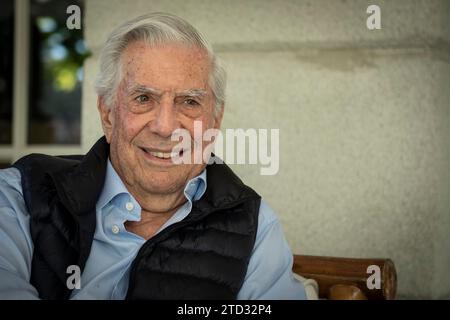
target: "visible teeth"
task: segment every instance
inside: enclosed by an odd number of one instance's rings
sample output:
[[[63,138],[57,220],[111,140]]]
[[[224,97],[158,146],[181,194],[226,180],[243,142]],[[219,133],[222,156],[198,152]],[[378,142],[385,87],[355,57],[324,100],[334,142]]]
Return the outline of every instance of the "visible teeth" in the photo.
[[[172,153],[155,152],[151,152],[151,150],[149,153],[154,156],[160,158],[164,159],[168,159],[172,157],[174,157],[178,154],[176,152]]]

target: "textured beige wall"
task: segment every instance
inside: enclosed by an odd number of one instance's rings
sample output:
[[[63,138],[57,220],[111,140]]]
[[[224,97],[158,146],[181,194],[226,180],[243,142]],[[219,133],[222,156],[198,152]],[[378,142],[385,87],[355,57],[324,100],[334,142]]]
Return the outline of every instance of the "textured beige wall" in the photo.
[[[254,187],[279,214],[293,251],[306,254],[363,257],[389,257],[394,260],[398,272],[400,297],[450,298],[450,86],[450,0],[407,0],[385,1],[348,0],[282,1],[261,0],[255,1],[150,1],[86,0],[85,32],[88,44],[94,54],[86,63],[83,103],[83,147],[86,151],[101,133],[95,108],[96,98],[92,87],[97,68],[98,51],[108,32],[123,20],[150,11],[165,11],[184,17],[206,35],[225,62],[229,73],[228,92],[224,128],[280,128],[280,172],[274,176],[260,176],[258,166],[233,166],[246,183]],[[382,12],[382,30],[370,31],[366,28],[366,7],[372,3],[380,5]]]

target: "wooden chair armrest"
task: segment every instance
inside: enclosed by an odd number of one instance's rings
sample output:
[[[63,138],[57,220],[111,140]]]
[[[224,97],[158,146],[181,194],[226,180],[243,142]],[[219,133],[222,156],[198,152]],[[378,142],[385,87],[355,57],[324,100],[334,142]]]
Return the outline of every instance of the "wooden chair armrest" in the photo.
[[[314,256],[302,255],[294,255],[293,271],[305,278],[313,279],[318,282],[319,290],[319,298],[332,299],[363,299],[395,299],[397,284],[396,270],[393,262],[389,259],[362,259],[335,257]],[[378,266],[380,271],[380,287],[369,289],[367,285],[367,279],[374,273],[368,272],[368,267],[372,265]]]

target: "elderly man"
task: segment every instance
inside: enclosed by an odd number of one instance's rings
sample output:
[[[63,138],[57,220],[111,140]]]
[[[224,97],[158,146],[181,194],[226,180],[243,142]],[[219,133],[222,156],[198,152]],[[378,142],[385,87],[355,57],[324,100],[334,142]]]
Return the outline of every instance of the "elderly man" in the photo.
[[[211,48],[192,26],[178,17],[166,14],[148,14],[129,21],[114,30],[107,40],[100,57],[100,70],[96,85],[100,117],[105,136],[100,139],[86,155],[58,157],[33,154],[21,159],[11,168],[0,171],[0,298],[90,299],[305,299],[305,289],[292,275],[292,254],[283,235],[279,220],[257,193],[247,186],[224,164],[189,161],[176,165],[172,158],[176,141],[171,138],[176,129],[185,129],[193,136],[190,146],[178,152],[194,157],[194,146],[208,147],[206,142],[193,139],[194,122],[200,123],[203,130],[220,127],[224,109],[225,74]]]

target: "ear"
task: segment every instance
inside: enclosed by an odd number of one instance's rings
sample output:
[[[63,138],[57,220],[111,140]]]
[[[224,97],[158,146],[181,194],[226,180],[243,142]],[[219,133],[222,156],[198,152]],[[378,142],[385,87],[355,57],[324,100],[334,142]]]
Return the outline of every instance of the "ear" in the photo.
[[[224,112],[224,104],[222,104],[219,112],[214,117],[214,126],[212,126],[216,129],[220,129],[223,116]]]
[[[107,140],[108,143],[110,143],[111,139],[112,132],[114,124],[114,108],[113,106],[109,107],[106,105],[103,97],[98,97],[97,102],[97,107],[100,115],[103,131]]]

